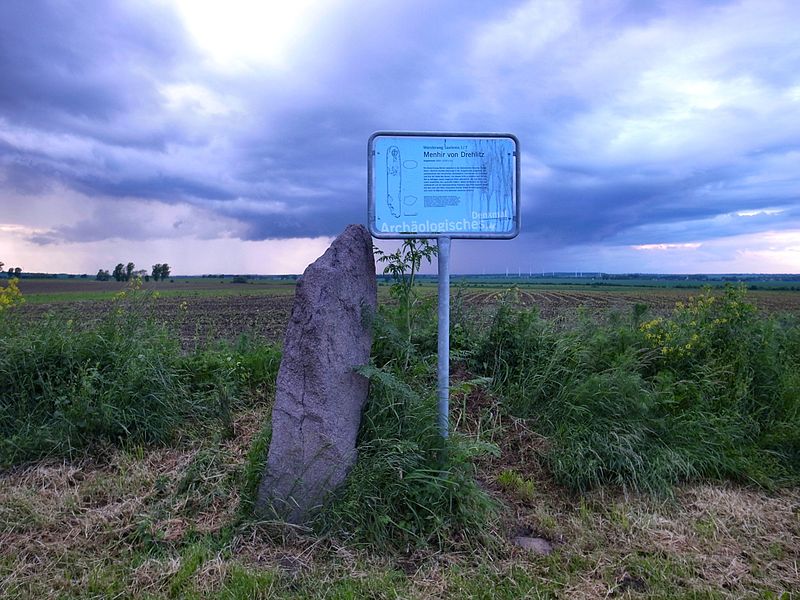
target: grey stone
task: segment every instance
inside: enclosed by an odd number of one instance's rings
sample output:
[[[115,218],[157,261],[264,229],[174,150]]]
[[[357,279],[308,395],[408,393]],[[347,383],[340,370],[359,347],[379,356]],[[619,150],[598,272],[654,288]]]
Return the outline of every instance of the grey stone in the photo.
[[[272,436],[265,472],[259,488],[257,508],[264,515],[270,514],[294,523],[302,523],[310,511],[321,504],[326,495],[342,483],[356,460],[355,445],[363,408],[368,395],[368,380],[354,372],[354,368],[369,363],[372,335],[369,316],[377,308],[377,286],[371,236],[362,225],[349,225],[323,255],[308,267],[298,282],[290,320],[285,335],[282,359],[277,379],[276,398],[272,414]]]
[[[546,555],[551,553],[553,550],[553,546],[550,542],[543,538],[537,537],[529,537],[522,536],[513,538],[513,542],[520,547],[538,554]]]

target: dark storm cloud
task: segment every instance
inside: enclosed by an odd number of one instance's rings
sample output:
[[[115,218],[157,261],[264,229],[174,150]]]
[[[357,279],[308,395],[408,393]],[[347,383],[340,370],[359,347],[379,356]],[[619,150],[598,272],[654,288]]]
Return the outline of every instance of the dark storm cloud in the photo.
[[[10,163],[5,169],[0,170],[0,187],[20,193],[24,195],[33,195],[40,194],[46,191],[50,188],[51,178],[44,175],[41,170],[30,165]],[[2,149],[0,149],[0,155],[2,155]]]
[[[181,143],[191,136],[182,123],[160,117],[162,102],[159,85],[175,76],[176,70],[195,54],[187,47],[183,29],[175,14],[160,5],[147,2],[90,3],[74,1],[33,1],[11,0],[0,4],[0,134],[6,129],[6,141],[0,141],[0,167],[5,166],[6,184],[23,193],[34,194],[57,183],[90,195],[129,196],[174,200],[186,195],[215,198],[230,196],[214,185],[151,169],[146,173],[135,173],[136,159],[119,161],[118,154],[130,148],[156,156],[170,144]]]
[[[772,208],[792,200],[783,196],[763,195],[762,191],[736,194],[731,193],[743,179],[741,168],[722,167],[677,178],[667,178],[662,174],[624,178],[613,172],[580,172],[573,170],[557,171],[543,184],[524,186],[525,196],[530,200],[523,212],[524,228],[541,240],[556,245],[571,245],[585,243],[596,243],[618,237],[626,231],[652,223],[666,224],[693,221],[703,221],[708,225],[708,219],[731,212]],[[699,232],[694,230],[669,239],[631,240],[631,244],[682,241],[690,241]],[[726,226],[719,229],[726,235],[736,233]],[[707,227],[704,235],[708,235],[711,230]]]
[[[619,173],[558,171],[541,184],[525,186],[524,193],[528,201],[522,215],[526,230],[541,243],[557,246],[608,242],[635,244],[690,242],[714,237],[752,233],[762,230],[765,224],[778,225],[800,211],[796,182],[789,183],[790,190],[780,189],[771,194],[764,183],[752,187],[747,184],[748,177],[758,174],[754,169],[742,171],[743,167],[731,165],[671,179],[662,173],[649,176],[621,177]],[[740,211],[758,212],[766,209],[782,216],[726,218]]]
[[[108,178],[95,176],[76,176],[73,181],[73,186],[78,190],[88,194],[99,194],[127,198],[136,197],[161,200],[167,202],[173,202],[179,199],[195,198],[205,200],[229,200],[235,198],[235,194],[219,186],[205,184],[201,181],[177,176],[153,174],[147,177],[113,180]]]
[[[261,121],[254,115],[255,127],[238,137],[232,167],[238,180],[250,183],[257,190],[266,179],[270,189],[262,198],[286,203],[286,213],[265,215],[232,207],[219,209],[247,224],[248,239],[329,235],[336,235],[348,223],[366,221],[366,142],[370,134],[379,129],[436,129],[439,98],[431,98],[429,107],[419,103],[427,83],[448,68],[446,58],[464,45],[464,37],[475,28],[474,20],[503,10],[483,3],[450,2],[432,4],[410,3],[359,3],[338,17],[347,33],[331,28],[321,33],[312,53],[300,55],[298,69],[314,78],[315,85],[301,97],[292,98],[284,91],[272,92],[260,101],[265,106],[275,106],[272,119]]]
[[[91,3],[63,0],[5,0],[0,7],[0,115],[15,123],[97,135],[116,117],[144,107],[156,107],[153,73],[167,73],[186,53],[181,34],[182,29],[174,14],[149,3]],[[131,130],[131,141],[138,142],[136,132]]]
[[[113,232],[113,237],[134,240],[141,240],[148,239],[152,234],[145,221],[135,221],[124,216],[115,222],[111,221],[108,214],[100,218],[95,214],[92,219],[85,219],[75,225],[59,227],[52,230],[31,235],[29,239],[34,243],[42,246],[66,242],[93,242],[108,239],[110,228]]]
[[[237,212],[236,218],[246,224],[243,238],[251,241],[278,238],[311,237],[337,235],[350,223],[363,223],[365,208],[363,203],[358,204],[339,202],[335,200],[329,204],[321,206],[317,205],[311,210],[302,210],[287,214],[277,214],[273,216],[266,216],[258,214],[249,215],[245,212]]]
[[[727,2],[455,2],[343,2],[295,43],[284,67],[238,71],[207,67],[177,16],[163,3],[26,2],[13,0],[0,5],[0,187],[35,196],[56,185],[111,203],[136,199],[194,206],[240,224],[235,234],[246,240],[334,235],[348,223],[366,221],[366,140],[374,130],[504,130],[518,134],[523,146],[523,225],[527,247],[684,242],[777,228],[796,222],[799,181],[796,166],[800,97],[800,34],[787,24],[800,12],[792,5]],[[164,232],[97,217],[39,235],[38,242],[111,238],[144,239]],[[762,209],[780,210],[748,217],[729,216]]]

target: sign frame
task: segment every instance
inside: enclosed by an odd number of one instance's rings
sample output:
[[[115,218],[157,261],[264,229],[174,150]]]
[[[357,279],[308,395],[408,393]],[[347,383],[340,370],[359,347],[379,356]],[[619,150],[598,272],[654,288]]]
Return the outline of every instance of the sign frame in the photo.
[[[515,135],[508,133],[440,132],[398,131],[378,131],[371,135],[368,142],[367,165],[368,183],[368,228],[372,236],[379,239],[419,239],[448,237],[452,239],[513,239],[520,233],[521,201],[521,166],[521,156],[519,140]],[[507,139],[513,143],[513,181],[511,185],[513,210],[513,228],[509,231],[494,233],[487,231],[474,232],[446,231],[390,232],[381,231],[377,224],[377,216],[375,190],[375,145],[377,138],[390,137],[429,139],[435,141],[464,138],[483,140]]]

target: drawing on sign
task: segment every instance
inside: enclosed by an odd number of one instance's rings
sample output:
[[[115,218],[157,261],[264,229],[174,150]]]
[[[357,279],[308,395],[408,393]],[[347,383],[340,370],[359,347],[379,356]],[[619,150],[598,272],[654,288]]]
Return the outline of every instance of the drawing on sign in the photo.
[[[414,206],[417,200],[416,196],[411,195],[407,195],[404,199],[404,215],[409,216],[414,216],[418,215],[417,210]]]
[[[400,151],[395,145],[388,149],[386,160],[386,178],[387,182],[386,197],[388,206],[392,214],[396,217],[400,217],[402,210],[402,203],[401,199],[402,189],[402,171],[400,155]]]
[[[452,237],[514,237],[518,229],[518,208],[516,204],[517,142],[513,136],[501,135],[486,137],[387,134],[375,134],[370,142],[371,190],[371,209],[374,215],[370,225],[373,235],[385,237],[416,235],[448,235]]]

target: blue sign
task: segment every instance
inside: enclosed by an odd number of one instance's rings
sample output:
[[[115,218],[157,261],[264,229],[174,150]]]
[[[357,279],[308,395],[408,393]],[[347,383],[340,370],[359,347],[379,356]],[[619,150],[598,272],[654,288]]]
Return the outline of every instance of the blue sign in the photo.
[[[369,229],[373,236],[380,238],[440,237],[463,238],[514,238],[519,232],[519,142],[512,134],[407,133],[380,132],[371,136],[368,147]]]

